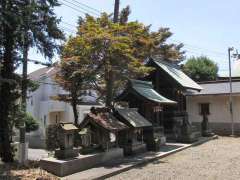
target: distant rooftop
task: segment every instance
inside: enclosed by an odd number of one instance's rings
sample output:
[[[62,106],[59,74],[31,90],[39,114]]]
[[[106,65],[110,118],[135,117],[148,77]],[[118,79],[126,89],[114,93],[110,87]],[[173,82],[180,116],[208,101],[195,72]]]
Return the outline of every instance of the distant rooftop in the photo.
[[[43,77],[50,77],[54,75],[55,75],[58,70],[58,68],[54,66],[52,67],[44,67],[37,70],[33,72],[28,74],[28,77],[32,80],[38,80]]]
[[[189,91],[187,95],[191,96],[208,95],[228,95],[230,91],[229,81],[213,81],[213,82],[209,82],[201,83],[201,85],[203,88],[203,90],[199,92],[197,92]],[[232,84],[233,90],[233,94],[240,94],[240,81],[233,81]]]

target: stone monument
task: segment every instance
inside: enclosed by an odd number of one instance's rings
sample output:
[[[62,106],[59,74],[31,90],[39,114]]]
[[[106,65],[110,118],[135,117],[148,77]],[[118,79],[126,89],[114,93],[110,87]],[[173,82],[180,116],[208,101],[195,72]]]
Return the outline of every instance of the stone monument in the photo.
[[[208,119],[207,114],[203,114],[203,120],[201,124],[202,136],[207,137],[215,135],[214,134],[210,128],[209,122]]]

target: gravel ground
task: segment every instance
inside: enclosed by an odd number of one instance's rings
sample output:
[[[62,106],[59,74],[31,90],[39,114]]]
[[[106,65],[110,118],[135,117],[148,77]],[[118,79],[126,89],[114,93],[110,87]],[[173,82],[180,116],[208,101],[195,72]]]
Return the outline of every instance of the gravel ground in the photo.
[[[185,150],[170,156],[148,164],[144,166],[135,168],[128,171],[112,177],[108,179],[133,179],[148,179],[155,180],[153,179],[170,180],[234,180],[240,180],[240,138],[219,137],[219,139],[210,141],[204,144],[194,147]]]

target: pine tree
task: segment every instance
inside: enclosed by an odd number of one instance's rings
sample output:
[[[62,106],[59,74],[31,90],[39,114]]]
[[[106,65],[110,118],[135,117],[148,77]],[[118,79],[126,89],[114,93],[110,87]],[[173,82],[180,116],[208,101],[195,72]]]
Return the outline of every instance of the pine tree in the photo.
[[[36,1],[32,1],[31,6],[25,6],[30,2],[27,0],[23,1],[13,0],[5,0],[0,2],[0,26],[1,30],[0,41],[0,64],[2,65],[0,71],[0,118],[0,149],[2,149],[0,156],[1,156],[3,161],[8,162],[13,161],[13,152],[10,143],[11,143],[12,129],[14,123],[11,116],[17,109],[17,101],[20,97],[20,82],[21,82],[14,72],[17,67],[21,62],[21,53],[19,50],[23,48],[27,43],[29,47],[37,47],[37,49],[47,57],[51,58],[54,54],[55,50],[59,50],[59,46],[56,43],[55,39],[62,39],[64,34],[56,27],[59,21],[54,14],[53,9],[55,6],[59,5],[57,0]],[[27,17],[28,22],[25,21]]]

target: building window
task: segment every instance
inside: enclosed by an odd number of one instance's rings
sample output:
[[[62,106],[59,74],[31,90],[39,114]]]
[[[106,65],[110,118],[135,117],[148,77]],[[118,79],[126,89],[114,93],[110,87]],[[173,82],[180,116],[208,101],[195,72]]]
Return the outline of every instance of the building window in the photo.
[[[210,113],[210,107],[209,109],[210,104],[208,103],[201,103],[200,106],[200,112],[198,112],[202,115],[209,115]]]

